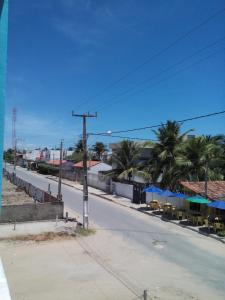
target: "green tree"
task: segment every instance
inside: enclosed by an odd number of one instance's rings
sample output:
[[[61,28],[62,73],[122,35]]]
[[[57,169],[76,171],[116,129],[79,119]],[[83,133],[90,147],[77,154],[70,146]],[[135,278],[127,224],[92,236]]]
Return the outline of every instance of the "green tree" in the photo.
[[[10,148],[5,151],[4,152],[4,156],[3,156],[5,161],[9,163],[13,162],[14,158],[14,150]]]
[[[80,138],[80,141],[79,139],[75,146],[75,148],[72,154],[73,155],[67,156],[68,161],[69,160],[71,160],[75,162],[75,163],[81,161],[83,158],[83,142]]]
[[[79,139],[75,146],[75,152],[78,153],[83,152],[84,148],[83,147],[83,142],[80,138],[80,141]]]
[[[179,122],[169,120],[164,126],[164,124],[159,127],[157,131],[154,132],[158,140],[153,147],[152,151],[152,155],[149,161],[147,166],[148,170],[151,175],[152,181],[155,182],[160,181],[162,187],[167,188],[173,188],[175,183],[174,178],[174,173],[176,170],[176,160],[179,154],[180,149],[184,141],[186,136],[191,130],[186,131],[185,133],[181,133],[181,126]]]
[[[219,180],[222,180],[224,177],[222,167],[224,164],[224,151],[220,143],[218,137],[205,136],[201,136],[195,138],[188,141],[184,144],[182,149],[176,162],[177,166],[177,174],[183,179],[191,181]]]
[[[123,140],[125,141],[120,142],[117,147],[114,151],[112,157],[112,163],[115,168],[113,171],[115,175],[116,175],[121,179],[126,179],[131,180],[131,175],[133,175],[137,172],[138,168],[138,163],[140,155],[140,145],[135,142],[127,140]]]
[[[101,142],[97,142],[92,146],[91,150],[92,150],[95,157],[99,160],[103,159],[102,158],[103,153],[107,151],[108,151],[106,146]]]

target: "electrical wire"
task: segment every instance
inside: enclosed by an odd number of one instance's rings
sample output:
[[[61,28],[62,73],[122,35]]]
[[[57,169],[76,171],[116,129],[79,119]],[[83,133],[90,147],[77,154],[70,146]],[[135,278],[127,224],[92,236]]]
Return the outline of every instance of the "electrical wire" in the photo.
[[[92,136],[101,136],[106,137],[117,138],[130,140],[134,140],[149,141],[158,141],[156,140],[151,139],[145,138],[147,139],[136,137],[132,137],[122,136],[107,134],[103,134],[105,133],[99,134],[91,133],[87,135]]]
[[[204,47],[199,49],[193,53],[185,57],[159,72],[146,79],[142,81],[137,85],[131,88],[129,88],[124,91],[118,95],[114,96],[110,99],[110,103],[113,100],[125,95],[131,91],[135,90],[135,89],[144,84],[148,82],[153,80],[163,74],[180,65],[184,63],[185,61],[190,59],[202,52],[214,46],[220,42],[225,40],[225,36],[223,36],[223,37],[209,44]],[[104,107],[108,104],[104,104],[103,107]],[[101,108],[103,106],[100,106],[100,110]]]
[[[115,131],[111,131],[109,137],[111,134],[115,134],[131,132],[144,130],[156,128],[167,125],[165,124],[167,123],[162,123],[155,125],[151,125],[143,127],[136,128],[124,130]],[[203,115],[196,116],[180,120],[178,120],[175,122],[182,123],[192,121],[204,118],[212,117],[213,116],[220,115],[225,113],[225,110],[222,111],[216,112],[215,112]],[[101,133],[90,133],[93,135],[98,135],[102,136],[103,135],[107,135],[107,134],[103,132]]]
[[[80,106],[86,105],[88,103],[92,100],[103,94],[106,90],[110,89],[116,85],[120,82],[128,77],[142,68],[150,62],[157,58],[172,48],[178,43],[183,40],[190,35],[208,23],[212,20],[225,12],[225,7],[223,8],[207,18],[197,25],[193,27],[188,31],[181,35],[176,39],[165,47],[160,50],[138,65],[134,68],[124,74],[114,81],[105,86],[105,87],[96,94],[90,98],[86,99],[83,103],[80,104]]]
[[[213,57],[219,53],[225,50],[225,48],[222,48],[207,56],[197,61],[190,65],[179,70],[175,72],[169,76],[165,78],[160,80],[153,85],[147,86],[145,88],[132,92],[134,93],[128,94],[129,97],[143,92],[148,89],[151,88],[151,89],[157,86],[163,82],[167,81],[181,73],[186,71],[203,62]],[[121,99],[117,100],[118,98],[118,96],[117,96],[113,98],[108,102],[104,102],[104,104],[103,105],[98,107],[97,110],[98,112],[103,110],[103,109],[107,107],[107,108],[111,105],[121,102]],[[115,99],[117,101],[111,101]],[[126,92],[127,95],[128,91],[128,89]],[[122,96],[123,96],[123,94],[119,95]]]

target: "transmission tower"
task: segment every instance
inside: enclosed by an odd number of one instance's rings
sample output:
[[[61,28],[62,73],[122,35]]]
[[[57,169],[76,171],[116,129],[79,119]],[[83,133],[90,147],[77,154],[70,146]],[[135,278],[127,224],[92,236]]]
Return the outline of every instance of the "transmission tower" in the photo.
[[[13,108],[12,113],[12,147],[14,155],[14,174],[16,170],[16,154],[17,148],[16,131],[16,124],[17,116],[17,112],[16,108]]]

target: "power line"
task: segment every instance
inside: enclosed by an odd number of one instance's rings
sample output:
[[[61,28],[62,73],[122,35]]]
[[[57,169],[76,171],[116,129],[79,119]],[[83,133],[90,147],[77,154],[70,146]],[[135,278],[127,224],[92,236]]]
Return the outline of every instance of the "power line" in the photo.
[[[166,68],[152,76],[142,81],[137,85],[133,88],[130,88],[115,96],[110,99],[110,100],[117,99],[117,98],[127,94],[128,93],[133,90],[147,82],[151,81],[170,70],[182,64],[187,60],[188,60],[198,54],[214,46],[220,42],[225,40],[225,36],[223,36],[223,37],[209,44],[204,47],[199,49],[193,53],[187,56]]]
[[[133,92],[133,93],[127,95],[131,96],[144,92],[146,89],[153,88],[156,86],[157,86],[163,82],[169,80],[174,77],[181,73],[186,71],[195,66],[203,62],[204,61],[209,59],[221,52],[225,50],[225,48],[223,48],[205,57],[200,59],[192,64],[177,71],[171,75],[165,78],[160,80],[153,85],[148,86],[144,88]],[[113,104],[119,103],[121,101],[120,99],[116,101],[111,101],[115,99],[115,100],[119,97],[123,96],[123,95],[128,93],[131,89],[132,92],[132,88],[127,90],[118,96],[113,97],[108,103],[103,103],[105,104],[97,108],[98,111],[100,111],[109,106]]]
[[[219,10],[215,13],[197,25],[193,27],[188,31],[182,35],[180,36],[164,48],[160,50],[144,61],[131,70],[126,73],[114,81],[110,83],[92,97],[86,100],[82,103],[81,102],[81,106],[86,104],[97,97],[103,94],[106,90],[110,89],[126,78],[140,69],[149,63],[149,62],[163,54],[167,51],[172,48],[178,43],[199,29],[208,23],[212,20],[225,12],[225,7],[220,10]]]
[[[133,137],[121,136],[108,134],[100,133],[91,133],[87,135],[92,136],[101,136],[106,137],[117,138],[131,140],[149,141],[158,141],[156,140],[151,139],[145,138],[147,139],[137,137]]]
[[[154,125],[153,125],[142,127],[130,129],[125,130],[113,131],[109,134],[113,133],[112,134],[124,133],[138,131],[155,128],[166,125],[166,123],[160,123],[162,124]],[[178,120],[175,122],[182,123],[186,122],[200,119],[214,116],[218,115],[223,114],[225,113],[225,110],[223,110],[223,111],[211,113],[208,114],[191,117],[186,119]],[[106,135],[106,133],[95,133],[92,135]]]

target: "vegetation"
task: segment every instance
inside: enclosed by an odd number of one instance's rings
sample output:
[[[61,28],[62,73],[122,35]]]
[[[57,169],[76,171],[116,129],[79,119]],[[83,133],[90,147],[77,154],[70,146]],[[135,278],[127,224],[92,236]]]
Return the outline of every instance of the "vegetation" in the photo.
[[[14,150],[10,148],[6,151],[4,151],[4,160],[9,163],[13,162],[14,158]]]
[[[106,146],[101,142],[97,142],[92,146],[91,151],[93,151],[93,158],[96,158],[98,160],[102,160],[102,157],[105,152],[108,151]]]
[[[38,169],[37,169],[39,173],[46,175],[50,175],[57,176],[59,171],[59,169],[57,167],[51,166],[43,163],[38,165]]]
[[[167,121],[167,123],[162,125],[155,133],[157,139],[157,143],[146,145],[152,148],[150,160],[141,162],[141,152],[147,143],[141,145],[131,141],[122,141],[118,146],[112,157],[112,162],[118,167],[114,171],[114,175],[121,179],[126,179],[130,180],[131,176],[136,174],[141,176],[153,183],[159,183],[162,188],[176,189],[179,185],[180,181],[184,180],[193,181],[216,180],[223,180],[225,177],[225,138],[223,135],[211,137],[212,136],[201,136],[188,138],[188,134],[191,130],[181,133],[181,123],[173,121]]]
[[[219,235],[217,236],[224,237],[225,237],[225,230],[221,231],[220,230],[217,234]]]
[[[125,141],[120,142],[116,150],[115,151],[112,156],[112,161],[116,168],[112,171],[114,176],[118,176],[119,179],[126,179],[130,182],[132,177],[137,171],[138,173],[138,163],[140,155],[140,146],[139,144],[132,141],[127,140],[123,140]]]
[[[83,158],[83,141],[81,140],[79,140],[75,146],[74,153],[73,151],[72,155],[68,156],[67,159],[70,160],[74,161],[76,163],[82,160]]]
[[[82,161],[83,157],[83,152],[80,152],[78,153],[74,151],[72,154],[73,155],[67,156],[67,159],[75,162],[76,163]]]

